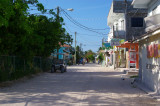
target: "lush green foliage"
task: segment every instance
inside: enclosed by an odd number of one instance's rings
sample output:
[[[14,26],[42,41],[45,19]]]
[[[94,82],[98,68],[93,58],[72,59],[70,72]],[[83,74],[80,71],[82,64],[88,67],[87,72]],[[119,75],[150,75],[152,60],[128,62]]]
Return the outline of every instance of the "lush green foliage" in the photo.
[[[95,53],[91,50],[89,50],[85,52],[85,57],[90,61],[94,61],[95,59]]]
[[[63,22],[63,18],[61,17],[56,17],[56,15],[52,9],[48,11],[44,8],[43,4],[39,3],[38,0],[0,0],[0,55],[7,55],[6,57],[0,56],[0,81],[4,81],[17,79],[21,77],[39,72],[43,70],[44,71],[48,71],[50,68],[50,63],[52,62],[47,62],[46,57],[50,56],[50,55],[53,51],[55,49],[59,48],[59,42],[61,42],[61,44],[65,43],[71,45],[72,41],[71,35],[68,34],[63,27],[64,23]],[[32,6],[42,13],[46,13],[47,12],[54,17],[51,18],[46,17],[48,16],[42,15],[29,14],[30,9],[29,6]],[[37,60],[39,60],[39,61],[38,65],[33,65],[36,64],[34,55],[35,56],[39,56]],[[11,56],[17,56],[17,58],[13,57]],[[44,60],[41,58],[43,56]]]
[[[60,21],[56,21],[55,14],[53,11],[53,9],[48,11],[50,12],[49,13],[54,16],[51,18],[46,17],[48,16],[42,15],[38,15],[30,14],[28,13],[29,7],[29,5],[34,5],[37,10],[42,12],[43,13],[47,12],[47,10],[45,10],[44,6],[36,0],[1,0],[0,3],[0,54],[3,55],[12,55],[23,56],[23,57],[28,59],[33,57],[34,56],[39,56],[48,57],[54,49],[58,48],[59,44],[59,42],[68,44],[72,43],[72,40],[71,35],[68,34],[62,26],[64,23],[63,24],[63,19],[61,17],[57,17],[60,18],[58,20]]]
[[[100,53],[98,57],[98,58],[101,62],[104,58],[103,53]]]
[[[76,61],[79,62],[79,60],[83,57],[83,53],[78,45],[76,48]]]
[[[104,49],[101,48],[103,47],[99,47],[98,51],[99,49],[99,51]]]

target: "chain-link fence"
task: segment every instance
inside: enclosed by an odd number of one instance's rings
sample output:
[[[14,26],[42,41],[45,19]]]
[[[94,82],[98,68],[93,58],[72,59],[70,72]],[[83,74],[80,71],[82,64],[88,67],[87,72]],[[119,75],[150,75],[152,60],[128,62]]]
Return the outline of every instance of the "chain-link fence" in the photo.
[[[51,67],[52,61],[50,58],[34,57],[33,59],[29,60],[24,59],[23,57],[13,56],[0,56],[0,82],[12,80],[14,80],[22,77],[25,76],[32,74],[33,74],[44,71],[49,71]]]

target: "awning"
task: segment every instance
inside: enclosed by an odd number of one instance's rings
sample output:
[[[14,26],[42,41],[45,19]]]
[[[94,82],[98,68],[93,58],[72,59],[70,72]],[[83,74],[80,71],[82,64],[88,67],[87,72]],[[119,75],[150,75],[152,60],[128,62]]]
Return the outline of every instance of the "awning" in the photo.
[[[137,48],[139,44],[137,43],[132,43],[127,41],[123,43],[120,45],[115,47],[123,48],[134,49],[135,48],[136,49]]]

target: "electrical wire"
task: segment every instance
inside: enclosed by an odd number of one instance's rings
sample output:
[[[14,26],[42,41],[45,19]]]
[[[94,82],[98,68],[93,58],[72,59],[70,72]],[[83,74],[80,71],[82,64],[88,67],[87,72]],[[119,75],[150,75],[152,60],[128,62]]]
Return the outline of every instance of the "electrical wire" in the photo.
[[[88,34],[78,33],[77,31],[77,34],[82,35],[93,36],[98,37],[102,37],[107,35],[100,35]],[[74,33],[76,32],[72,32],[66,25],[66,27],[69,31],[70,33]]]
[[[68,19],[74,24],[77,26],[79,26],[79,27],[89,31],[97,33],[103,35],[108,35],[100,32],[94,31],[97,29],[89,28],[87,27],[74,20],[70,15],[67,15],[69,14],[62,9],[62,11],[66,17]]]
[[[68,28],[69,27],[65,25],[65,26],[69,31],[70,33],[74,33]]]
[[[82,33],[78,33],[83,35],[87,35],[87,36],[98,36],[99,38],[100,36],[104,36],[104,35],[100,35],[100,34],[96,35],[95,34],[82,34]],[[65,23],[65,25],[66,27],[70,26],[71,27],[75,28],[75,26],[71,25]],[[70,31],[71,33],[75,33],[75,32]],[[76,27],[76,28],[79,28],[79,27]],[[68,28],[67,28],[68,29]],[[105,36],[106,36],[106,35]]]
[[[85,39],[81,37],[79,38],[82,40],[81,43],[82,41],[86,44],[89,44],[96,45],[102,41],[98,42],[92,42],[88,41]]]

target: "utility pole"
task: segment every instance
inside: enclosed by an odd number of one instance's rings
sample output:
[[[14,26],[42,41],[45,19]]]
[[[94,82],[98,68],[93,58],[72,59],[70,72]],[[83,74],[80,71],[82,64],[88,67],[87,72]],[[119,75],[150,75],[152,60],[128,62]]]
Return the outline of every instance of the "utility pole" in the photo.
[[[127,41],[127,32],[128,34],[127,29],[127,8],[128,10],[127,4],[127,0],[124,0],[125,4],[125,25],[124,23],[125,27],[125,41]],[[126,60],[126,47],[124,50],[124,56]]]
[[[124,0],[125,6],[125,12],[124,10],[125,18],[125,40],[127,40],[127,0]]]
[[[60,10],[59,12],[59,6],[57,6],[57,22],[59,22],[59,14]]]
[[[60,7],[58,5],[57,8],[55,9],[57,9],[56,22],[59,23],[60,23],[59,16],[60,11]],[[58,58],[58,52],[59,48],[57,46],[57,60]],[[69,11],[73,11],[73,9],[71,7],[70,9],[66,9]],[[61,42],[60,41],[60,43],[61,43]]]
[[[75,56],[74,61],[76,66],[76,36],[77,32],[75,32]]]
[[[102,47],[103,49],[104,38],[102,40]]]
[[[59,22],[59,6],[57,6],[57,15],[56,16],[57,20],[55,21]],[[58,52],[59,48],[58,50],[58,45],[57,48],[57,60],[58,58],[58,54],[59,56]]]
[[[82,43],[80,43],[80,50],[82,50]]]

